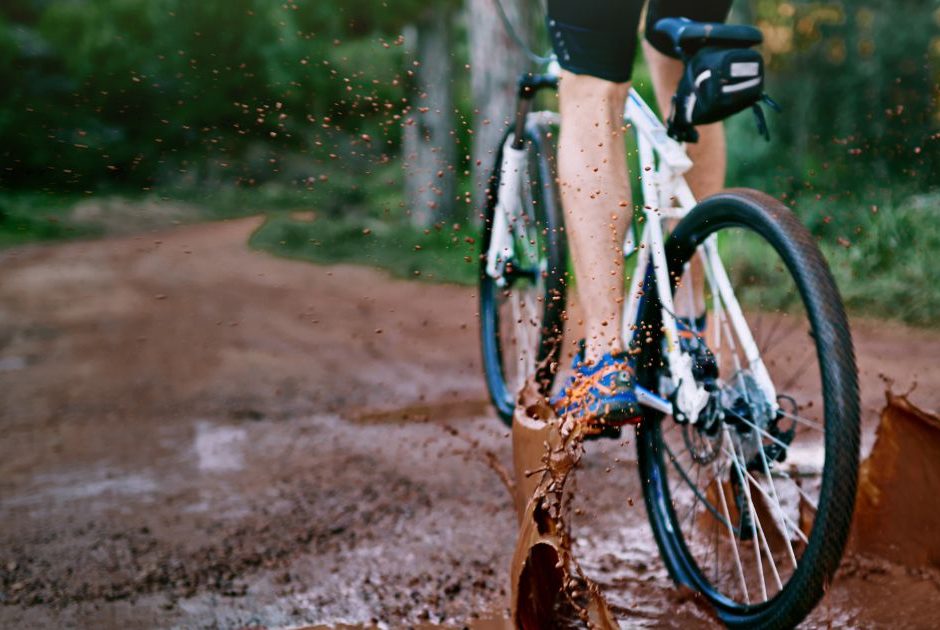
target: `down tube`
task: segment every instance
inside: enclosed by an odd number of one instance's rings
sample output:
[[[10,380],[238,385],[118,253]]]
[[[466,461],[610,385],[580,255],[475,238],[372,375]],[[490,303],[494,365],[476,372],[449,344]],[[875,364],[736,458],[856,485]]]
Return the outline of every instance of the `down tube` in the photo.
[[[631,345],[640,309],[641,299],[641,294],[643,290],[649,258],[649,248],[641,245],[648,243],[648,234],[649,222],[645,221],[640,241],[636,245],[637,259],[633,274],[627,279],[626,288],[627,294],[626,307],[622,310],[621,331],[621,337],[623,348],[627,350]]]

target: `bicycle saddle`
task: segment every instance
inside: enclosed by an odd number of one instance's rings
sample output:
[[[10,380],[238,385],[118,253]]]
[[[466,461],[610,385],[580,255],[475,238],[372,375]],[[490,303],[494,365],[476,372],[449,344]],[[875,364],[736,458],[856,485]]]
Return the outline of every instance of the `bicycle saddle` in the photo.
[[[763,39],[761,31],[755,27],[747,25],[728,25],[720,23],[710,23],[693,21],[686,18],[662,18],[653,26],[656,31],[668,36],[677,52],[683,55],[691,55],[704,46],[721,46],[746,48],[761,43]]]

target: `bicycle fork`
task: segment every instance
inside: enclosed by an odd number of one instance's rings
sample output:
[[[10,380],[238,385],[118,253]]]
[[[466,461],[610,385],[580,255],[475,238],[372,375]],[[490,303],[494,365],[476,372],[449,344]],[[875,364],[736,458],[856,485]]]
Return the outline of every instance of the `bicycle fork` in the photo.
[[[487,252],[486,273],[496,280],[497,286],[504,287],[507,281],[504,274],[505,265],[513,253],[512,229],[521,230],[520,222],[509,218],[519,219],[519,198],[522,170],[525,166],[525,153],[523,148],[515,148],[514,136],[509,136],[506,141],[503,150],[496,206],[494,211],[491,241]]]
[[[521,77],[518,84],[517,107],[513,133],[507,137],[502,149],[502,158],[500,166],[500,177],[493,220],[492,239],[487,252],[486,273],[497,281],[497,286],[504,287],[507,281],[504,275],[505,264],[513,256],[512,230],[516,230],[519,236],[523,236],[524,227],[518,219],[521,215],[520,193],[524,170],[526,166],[525,155],[525,130],[536,94],[543,89],[558,88],[557,69],[544,75],[526,74]]]

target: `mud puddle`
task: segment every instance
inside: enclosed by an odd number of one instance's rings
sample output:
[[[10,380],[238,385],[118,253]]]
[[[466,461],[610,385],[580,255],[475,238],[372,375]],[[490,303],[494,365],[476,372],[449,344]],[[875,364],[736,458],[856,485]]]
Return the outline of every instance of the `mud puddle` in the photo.
[[[347,418],[357,423],[372,424],[378,424],[392,422],[426,422],[434,418],[456,418],[486,415],[490,413],[490,402],[486,399],[481,398],[472,400],[451,400],[421,403],[391,408],[370,408],[354,410],[345,414]]]

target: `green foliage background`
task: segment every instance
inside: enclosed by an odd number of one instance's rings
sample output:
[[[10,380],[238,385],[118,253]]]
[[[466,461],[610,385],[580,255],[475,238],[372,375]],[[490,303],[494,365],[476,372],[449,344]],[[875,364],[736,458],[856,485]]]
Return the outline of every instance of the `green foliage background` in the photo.
[[[383,124],[383,106],[403,98],[401,46],[383,47],[383,34],[399,33],[402,25],[399,11],[413,11],[419,2],[397,2],[396,12],[375,1],[278,3],[262,0],[192,2],[177,0],[8,0],[0,9],[0,77],[9,88],[0,97],[0,133],[5,141],[0,153],[0,182],[6,187],[35,187],[78,190],[214,181],[267,180],[282,173],[278,163],[283,155],[311,153],[317,144],[311,140],[333,130],[350,135],[368,127],[397,147],[399,126]],[[248,156],[269,167],[249,164]]]
[[[401,189],[401,137],[411,113],[413,59],[402,34],[407,24],[418,22],[428,3],[417,0],[205,0],[5,0],[0,6],[0,225],[0,245],[105,232],[105,227],[75,221],[69,208],[83,197],[115,196],[186,201],[205,209],[185,219],[198,220],[265,210],[276,215],[255,243],[314,260],[347,259],[361,249],[346,247],[369,228],[374,240],[364,261],[387,266],[407,258],[399,272],[412,275],[422,264],[412,245]],[[832,262],[851,308],[925,324],[940,321],[940,273],[929,263],[940,247],[940,9],[935,0],[869,0],[813,1],[737,0],[732,20],[760,25],[770,72],[768,91],[784,108],[783,115],[770,114],[772,142],[760,140],[748,113],[729,120],[729,184],[759,187],[790,203],[818,236]],[[472,112],[464,21],[453,46],[459,173],[467,172]],[[441,226],[449,236],[428,239],[427,248],[440,253],[437,278],[468,282],[466,227]],[[286,211],[313,208],[317,221],[293,225]],[[466,180],[456,200],[472,225]],[[637,58],[636,84],[649,95],[642,59]]]

